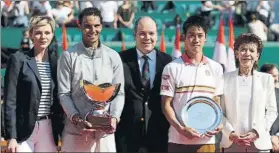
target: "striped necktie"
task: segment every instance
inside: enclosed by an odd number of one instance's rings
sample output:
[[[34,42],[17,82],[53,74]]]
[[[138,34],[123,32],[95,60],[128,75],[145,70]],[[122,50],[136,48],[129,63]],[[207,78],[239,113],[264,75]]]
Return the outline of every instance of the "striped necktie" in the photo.
[[[149,65],[148,58],[150,58],[146,55],[142,56],[142,57],[144,60],[144,62],[142,70],[142,82],[145,88],[146,89],[150,89],[150,76]]]

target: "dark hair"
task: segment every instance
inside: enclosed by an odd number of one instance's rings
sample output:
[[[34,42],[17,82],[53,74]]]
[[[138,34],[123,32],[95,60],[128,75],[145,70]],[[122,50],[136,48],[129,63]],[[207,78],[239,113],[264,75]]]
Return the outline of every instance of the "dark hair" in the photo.
[[[156,30],[158,26],[157,25],[156,21],[152,18],[149,16],[142,16],[138,18],[135,22],[134,29],[134,33],[136,33],[138,25],[141,20],[145,18],[149,18],[149,19],[153,20],[156,26]]]
[[[253,12],[248,12],[247,15],[247,21],[250,22],[254,20],[257,20],[258,18],[258,13],[255,11],[251,11]]]
[[[186,34],[188,29],[193,26],[200,27],[204,30],[205,34],[207,34],[208,28],[208,27],[203,17],[198,15],[195,15],[191,16],[184,22],[183,27],[183,34]]]
[[[258,60],[260,59],[262,51],[263,45],[261,38],[260,38],[256,35],[252,33],[244,33],[242,34],[235,39],[234,47],[234,51],[236,52],[242,44],[246,44],[253,43],[257,45],[257,53],[259,53],[259,58]],[[253,68],[253,69],[257,69],[258,67],[258,62],[259,61],[255,61]],[[236,67],[239,67],[239,61],[236,57]]]
[[[100,19],[101,24],[103,23],[103,19],[101,13],[101,11],[95,7],[88,7],[90,8],[86,8],[83,10],[82,11],[79,15],[78,17],[79,21],[79,24],[82,24],[83,17],[85,16],[89,16],[93,15],[94,16],[98,16]]]
[[[181,19],[180,15],[177,14],[174,19],[175,26],[176,25],[181,25],[182,20]]]
[[[262,67],[260,68],[260,72],[268,73],[270,71],[275,68],[276,68],[278,67],[274,64],[266,64],[262,65]]]

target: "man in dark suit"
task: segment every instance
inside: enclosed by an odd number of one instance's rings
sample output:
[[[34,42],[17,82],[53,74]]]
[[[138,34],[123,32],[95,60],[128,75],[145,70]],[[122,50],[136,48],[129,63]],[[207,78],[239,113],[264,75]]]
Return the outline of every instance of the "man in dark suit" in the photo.
[[[134,34],[136,41],[136,47],[132,48],[120,53],[123,62],[125,82],[125,104],[116,133],[116,143],[118,152],[167,152],[168,132],[169,124],[162,113],[160,103],[160,94],[159,96],[161,81],[162,71],[165,65],[172,61],[172,58],[168,54],[158,51],[155,47],[157,40],[157,26],[153,19],[149,17],[140,17],[135,24]]]
[[[273,64],[265,64],[261,67],[260,71],[263,72],[271,74],[273,76],[275,85],[275,92],[277,104],[277,110],[279,110],[279,94],[278,77],[278,68]],[[278,152],[279,150],[279,115],[273,124],[271,128],[270,135],[271,133],[272,139],[271,137],[273,148],[273,152]]]

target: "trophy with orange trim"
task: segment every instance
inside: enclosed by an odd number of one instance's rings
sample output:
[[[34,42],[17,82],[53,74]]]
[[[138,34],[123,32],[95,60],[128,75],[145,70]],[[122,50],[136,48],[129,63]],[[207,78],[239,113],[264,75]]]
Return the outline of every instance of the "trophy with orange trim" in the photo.
[[[93,106],[91,110],[88,114],[86,118],[86,120],[92,124],[92,129],[100,130],[101,131],[110,130],[111,126],[111,117],[108,112],[109,103],[116,97],[120,89],[121,84],[115,84],[113,85],[109,83],[104,83],[99,85],[95,85],[85,80],[80,80],[80,85],[85,95],[89,101],[94,105],[91,106]]]

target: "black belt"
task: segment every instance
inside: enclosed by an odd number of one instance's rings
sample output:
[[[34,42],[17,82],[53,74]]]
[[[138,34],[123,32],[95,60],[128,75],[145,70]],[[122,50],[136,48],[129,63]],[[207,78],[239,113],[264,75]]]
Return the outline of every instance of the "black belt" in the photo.
[[[37,121],[44,120],[51,119],[51,115],[46,115],[48,116],[41,116],[37,117]]]

